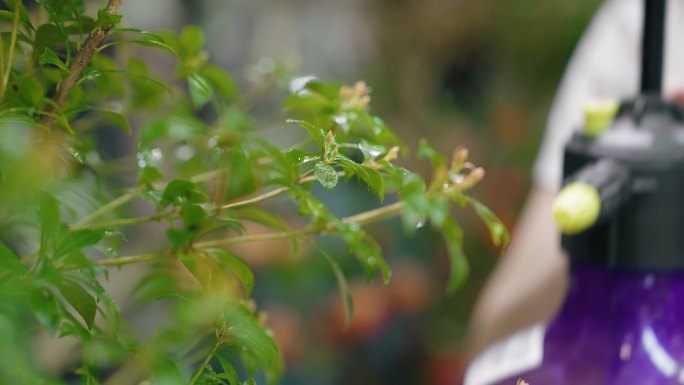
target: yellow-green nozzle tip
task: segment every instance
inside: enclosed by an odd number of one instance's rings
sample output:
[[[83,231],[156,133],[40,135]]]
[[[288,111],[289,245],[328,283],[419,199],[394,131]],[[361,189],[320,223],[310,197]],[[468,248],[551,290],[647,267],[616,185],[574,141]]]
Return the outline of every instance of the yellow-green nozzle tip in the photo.
[[[583,106],[583,110],[585,119],[584,134],[590,137],[596,137],[608,128],[619,108],[619,104],[618,100],[608,99],[598,100],[586,103]]]
[[[583,231],[593,225],[598,218],[601,206],[601,200],[598,191],[592,186],[583,182],[574,182],[564,187],[555,199],[552,210],[553,219],[561,232],[568,235],[576,234]]]

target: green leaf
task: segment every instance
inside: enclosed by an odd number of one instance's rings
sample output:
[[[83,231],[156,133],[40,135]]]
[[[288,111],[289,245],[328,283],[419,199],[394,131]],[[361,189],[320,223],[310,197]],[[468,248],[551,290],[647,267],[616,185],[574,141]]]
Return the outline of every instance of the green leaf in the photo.
[[[51,64],[63,70],[67,73],[71,73],[69,69],[66,65],[52,49],[46,46],[39,59],[39,64],[43,65],[47,64]]]
[[[135,288],[134,291],[136,296],[142,299],[156,301],[162,298],[170,297],[174,297],[178,295],[177,284],[177,279],[166,270],[163,270],[158,268],[145,276],[145,279],[141,280]]]
[[[33,50],[34,59],[38,59],[40,55],[44,53],[45,48],[56,49],[63,41],[60,36],[60,29],[56,25],[52,24],[42,24],[36,31],[34,42],[34,52]]]
[[[104,230],[81,229],[70,233],[58,244],[53,253],[53,259],[56,260],[72,252],[94,245],[100,241],[104,235]]]
[[[313,139],[317,146],[320,152],[322,152],[324,148],[325,133],[321,130],[312,124],[308,122],[301,120],[292,119],[288,119],[285,123],[293,123],[298,125],[306,130],[311,138]]]
[[[97,17],[94,28],[99,28],[111,26],[116,25],[120,23],[122,19],[122,15],[117,15],[110,13],[105,10],[101,9],[102,10],[98,10]]]
[[[478,215],[488,228],[492,241],[495,246],[505,248],[508,244],[510,239],[509,234],[505,226],[501,221],[487,206],[475,199],[469,196],[464,196],[465,201],[474,208]]]
[[[60,302],[48,288],[38,285],[34,281],[34,285],[29,292],[29,301],[33,312],[38,321],[52,334],[56,332],[65,310]]]
[[[176,362],[166,357],[162,356],[157,358],[152,369],[154,382],[153,383],[161,385],[184,385],[188,384]]]
[[[208,215],[204,209],[200,206],[196,204],[186,204],[181,207],[180,213],[184,223],[185,228],[191,230],[199,228]]]
[[[112,41],[102,45],[99,49],[100,51],[109,47],[119,45],[129,45],[133,44],[138,45],[160,49],[168,52],[175,56],[179,56],[175,49],[163,41],[161,37],[151,34],[147,37],[142,39],[120,39]],[[152,36],[157,36],[156,38]]]
[[[121,113],[101,108],[93,108],[93,110],[100,112],[107,117],[107,119],[122,129],[128,134],[131,135],[131,128],[129,124],[128,119]]]
[[[169,228],[166,232],[167,237],[172,246],[172,250],[178,251],[189,245],[193,240],[196,234],[196,231],[182,230],[173,228]]]
[[[282,374],[284,366],[279,350],[273,338],[272,332],[259,323],[258,318],[248,309],[242,305],[238,306],[225,312],[225,324],[230,326],[230,333],[231,341],[237,345],[242,347],[243,351],[240,355],[246,367],[251,367],[249,360],[265,371],[267,383],[272,384],[276,382]]]
[[[19,96],[24,103],[30,107],[39,107],[43,104],[43,100],[45,95],[45,89],[35,76],[21,75],[13,79],[14,85],[18,91]]]
[[[217,259],[221,265],[229,269],[242,284],[245,289],[245,295],[250,296],[254,286],[254,274],[250,267],[241,259],[235,255],[220,249],[211,249],[206,251]]]
[[[25,265],[21,263],[20,258],[11,250],[6,246],[0,243],[0,272],[7,271],[11,273],[18,274],[25,274],[27,270]]]
[[[188,78],[188,86],[190,94],[191,100],[195,109],[200,109],[209,102],[213,98],[214,94],[213,90],[206,79],[202,76],[196,73],[193,73]]]
[[[200,74],[213,85],[216,90],[224,97],[229,100],[236,100],[239,96],[239,91],[231,76],[224,70],[216,66],[210,65],[206,65],[199,70]]]
[[[463,251],[463,229],[451,218],[447,218],[440,229],[442,235],[447,247],[450,263],[450,274],[447,286],[447,291],[452,293],[462,286],[466,279],[469,273],[469,269],[467,259]]]
[[[51,3],[45,0],[36,0],[39,4],[48,14],[51,21],[56,25],[57,31],[56,36],[60,37],[66,51],[66,56],[67,58],[71,57],[71,46],[66,30],[64,26],[64,19],[66,18],[60,16],[55,8],[51,4]],[[35,53],[37,55],[43,52],[44,45]],[[38,47],[38,35],[36,38],[36,45],[34,48]],[[62,1],[61,4],[56,4],[57,6],[65,4]],[[40,30],[42,26],[37,29]],[[46,25],[51,25],[49,24],[43,24]]]
[[[368,143],[367,141],[363,140],[356,146],[362,153],[364,157],[364,160],[375,160],[379,156],[387,152],[387,147],[377,144]]]
[[[78,161],[80,164],[84,164],[84,160],[81,154],[72,146],[69,143],[63,142],[62,145],[65,150],[71,155],[72,155],[74,159]]]
[[[381,202],[383,201],[386,187],[384,178],[382,176],[378,171],[371,167],[361,164],[355,162],[349,158],[343,155],[338,155],[339,164],[344,168],[346,177],[348,178],[355,175],[367,185],[370,191],[376,194],[379,198]]]
[[[435,170],[446,167],[446,162],[443,156],[431,147],[427,141],[423,138],[421,138],[418,145],[417,154],[419,158],[425,158],[429,159],[432,165],[433,170]]]
[[[241,383],[238,374],[233,365],[224,358],[220,354],[214,355],[219,362],[224,372],[219,374],[216,377],[228,380],[229,385],[240,385]]]
[[[29,30],[35,30],[29,18],[27,13],[22,10],[19,16],[20,22]],[[14,17],[14,12],[6,10],[0,10],[0,21],[8,22],[12,22]],[[13,9],[13,6],[10,8]]]
[[[89,329],[91,329],[95,318],[97,306],[94,296],[89,293],[78,283],[69,279],[64,279],[59,285],[60,291],[69,304],[71,304],[74,308],[81,316]]]
[[[59,202],[51,195],[43,192],[41,192],[38,197],[39,209],[39,215],[41,226],[40,255],[46,255],[48,245],[54,241],[55,236],[59,230],[60,222]]]
[[[286,158],[291,161],[293,165],[297,166],[316,160],[320,159],[320,157],[314,154],[309,152],[296,149],[289,149],[286,154]]]
[[[384,283],[389,284],[392,274],[389,266],[382,255],[382,251],[378,243],[371,237],[359,226],[355,224],[351,224],[338,221],[336,224],[337,233],[345,242],[350,250],[361,264],[365,271],[367,279],[371,280],[379,269]]]
[[[196,184],[188,180],[178,179],[170,182],[166,187],[163,193],[161,202],[164,207],[173,204],[177,204],[183,201],[190,203],[201,203],[206,201],[206,196],[199,189]]]
[[[194,25],[190,25],[183,28],[180,33],[179,38],[179,42],[180,54],[182,58],[187,58],[200,52],[204,45],[205,38],[202,29]]]
[[[255,165],[253,161],[247,156],[242,148],[238,146],[235,146],[228,151],[226,160],[228,163],[229,174],[228,179],[228,187],[227,198],[232,199],[248,195],[256,191],[257,187],[256,181],[254,173]]]
[[[142,144],[149,145],[159,140],[164,139],[179,142],[189,140],[205,133],[207,127],[205,123],[193,116],[184,114],[182,115],[174,115],[168,116],[160,120],[154,121],[141,129],[140,140]]]
[[[284,231],[288,231],[288,227],[284,220],[279,216],[267,210],[254,206],[231,210],[231,212],[235,217],[242,218],[256,222],[275,230]]]
[[[319,181],[324,188],[330,190],[334,188],[337,184],[338,180],[338,175],[335,169],[331,165],[326,163],[322,161],[320,161],[315,164],[314,169],[314,174],[315,178]]]
[[[325,223],[333,220],[334,218],[330,213],[325,205],[321,201],[308,191],[301,186],[297,185],[292,185],[290,191],[300,204],[300,212],[305,215],[312,215],[314,219],[314,223],[317,224]]]
[[[401,216],[404,229],[407,233],[415,232],[415,229],[424,226],[430,207],[430,202],[427,196],[419,193],[415,194],[407,194],[404,198],[405,206]]]
[[[351,324],[353,316],[353,300],[350,289],[345,276],[342,270],[333,257],[322,248],[317,246],[318,250],[325,256],[331,267],[335,276],[344,307],[345,313],[345,317],[344,330],[348,329]]]
[[[447,198],[442,196],[433,196],[428,198],[428,206],[427,215],[433,225],[439,228],[449,216],[450,206]]]

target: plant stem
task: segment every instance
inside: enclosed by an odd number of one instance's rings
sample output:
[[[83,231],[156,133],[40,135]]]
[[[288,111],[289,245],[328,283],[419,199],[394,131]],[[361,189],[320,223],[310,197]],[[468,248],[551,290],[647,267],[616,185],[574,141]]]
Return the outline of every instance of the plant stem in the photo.
[[[135,192],[129,192],[115,199],[100,207],[90,214],[82,218],[73,224],[71,226],[71,230],[75,230],[87,227],[86,224],[93,219],[102,215],[119,207],[128,202],[135,197]]]
[[[10,74],[12,69],[12,65],[17,34],[18,33],[19,17],[21,9],[22,1],[20,0],[15,0],[15,6],[13,15],[12,26],[9,49],[6,66],[4,66],[4,73],[2,73],[2,77],[0,85],[0,100],[1,102],[4,98],[9,79]]]
[[[196,370],[189,384],[190,385],[195,385],[195,384],[215,354],[217,350],[225,341],[225,331],[221,330],[218,334],[216,340],[210,349],[205,359],[202,363]]]
[[[158,260],[170,257],[168,254],[158,253],[151,253],[149,254],[144,254],[132,256],[123,257],[107,259],[101,260],[97,262],[103,266],[118,266]]]
[[[202,249],[245,243],[276,240],[293,238],[312,234],[323,231],[323,227],[319,226],[311,226],[303,229],[292,231],[277,232],[264,234],[248,235],[198,242],[193,245],[197,248]]]
[[[268,241],[287,239],[309,235],[328,232],[334,230],[332,224],[322,225],[309,226],[299,230],[269,233],[265,234],[248,235],[219,239],[198,242],[193,245],[197,249],[203,249],[233,245],[237,244]],[[398,214],[404,206],[404,202],[400,201],[392,204],[347,217],[341,219],[345,223],[363,225],[389,218]],[[169,254],[156,253],[100,260],[98,263],[103,266],[120,266],[169,258]]]
[[[55,107],[51,107],[48,112],[58,112],[64,104],[71,90],[78,81],[83,71],[89,63],[96,51],[102,44],[114,26],[115,25],[106,25],[101,27],[95,28],[91,31],[80,49],[76,55],[70,67],[70,74],[64,79],[58,85],[56,94],[52,98],[55,103]],[[121,6],[123,0],[109,0],[105,9],[105,11],[111,14],[115,14]],[[40,123],[47,127],[52,127],[55,121],[54,117],[48,116],[43,116]]]
[[[260,202],[271,198],[279,195],[290,190],[288,187],[281,187],[259,195],[247,199],[241,200],[226,204],[221,206],[220,209],[228,209],[241,206]]]
[[[92,227],[88,223],[94,219],[127,203],[135,197],[137,191],[132,191],[114,199],[96,210],[90,214],[82,218],[70,226],[71,230],[75,230]],[[211,180],[221,173],[219,170],[213,170],[195,176],[190,178],[191,181],[197,183]],[[165,187],[167,183],[160,183],[154,185],[155,188],[160,189]],[[134,221],[136,218],[122,220],[120,221]],[[150,220],[156,220],[151,217],[146,217]]]
[[[399,201],[392,204],[357,214],[343,219],[343,222],[356,224],[358,225],[362,225],[378,221],[392,217],[400,213],[405,205],[405,201]]]
[[[106,227],[121,226],[131,225],[144,223],[161,220],[164,216],[156,214],[158,215],[145,216],[145,217],[126,218],[107,220],[94,223],[84,226],[89,229],[102,228]]]

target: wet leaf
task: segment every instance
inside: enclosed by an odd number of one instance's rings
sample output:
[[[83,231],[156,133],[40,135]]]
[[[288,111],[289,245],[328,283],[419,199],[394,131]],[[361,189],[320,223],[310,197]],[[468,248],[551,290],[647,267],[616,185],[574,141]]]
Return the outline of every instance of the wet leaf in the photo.
[[[56,260],[70,253],[96,244],[103,238],[105,230],[82,229],[70,233],[58,244],[53,253],[53,259]]]
[[[100,9],[97,14],[97,18],[94,27],[99,28],[111,26],[116,25],[120,23],[122,19],[122,15],[117,15],[107,12],[106,10]]]
[[[492,241],[495,246],[505,248],[508,244],[510,239],[509,234],[505,226],[497,216],[486,206],[484,204],[473,198],[468,196],[463,196],[466,202],[473,207],[478,215],[488,228]]]
[[[188,76],[188,84],[190,95],[193,105],[195,109],[200,109],[209,102],[213,98],[214,94],[213,90],[210,85],[208,81],[202,76],[196,73]]]
[[[21,262],[18,256],[11,250],[6,246],[0,243],[0,272],[8,271],[14,274],[23,274],[27,271],[26,267]]]
[[[39,64],[43,65],[50,64],[55,66],[61,69],[67,73],[71,73],[69,69],[66,65],[52,49],[46,46],[39,60]]]
[[[239,96],[239,91],[231,76],[224,70],[219,67],[211,65],[206,65],[200,69],[200,74],[224,97],[229,100],[236,100]]]
[[[344,305],[345,317],[344,330],[348,329],[351,324],[353,316],[353,300],[350,289],[345,276],[339,265],[332,256],[320,247],[317,247],[320,252],[324,255],[334,273],[343,305]]]
[[[71,304],[74,308],[81,316],[89,329],[91,329],[95,318],[97,306],[95,298],[78,283],[69,279],[64,279],[59,285],[60,291],[69,304]]]
[[[240,280],[245,290],[245,295],[250,296],[254,286],[254,275],[250,267],[241,259],[235,255],[224,250],[216,249],[206,250],[218,260],[221,265],[225,267]]]
[[[322,161],[318,161],[314,167],[314,174],[315,178],[319,181],[324,188],[330,190],[334,188],[337,184],[338,180],[338,175],[335,169],[331,165],[326,163]]]
[[[39,214],[41,226],[41,234],[40,251],[41,255],[45,255],[47,248],[53,241],[58,231],[59,231],[60,219],[59,202],[51,195],[43,192],[39,194]]]
[[[323,151],[324,145],[325,135],[322,130],[318,128],[314,125],[308,122],[301,120],[292,119],[288,119],[286,123],[293,123],[298,125],[306,130],[311,138],[316,144],[319,150],[319,151]]]
[[[440,230],[447,247],[450,264],[450,273],[446,289],[452,293],[462,286],[466,279],[469,273],[469,269],[467,259],[463,251],[463,230],[453,219],[448,218],[443,224]]]

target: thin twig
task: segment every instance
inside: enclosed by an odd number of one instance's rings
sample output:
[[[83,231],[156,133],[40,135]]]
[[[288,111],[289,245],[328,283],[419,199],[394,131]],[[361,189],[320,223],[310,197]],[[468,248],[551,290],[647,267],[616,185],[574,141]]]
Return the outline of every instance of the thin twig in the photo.
[[[115,199],[100,207],[88,215],[87,215],[71,225],[71,229],[74,230],[80,229],[87,226],[84,226],[92,220],[102,215],[119,207],[133,199],[137,194],[134,192],[129,192]]]
[[[281,187],[259,195],[250,198],[229,203],[221,206],[220,209],[228,209],[250,204],[257,203],[271,198],[279,195],[290,190],[290,188],[286,187]]]
[[[12,65],[18,30],[19,18],[22,2],[21,0],[16,0],[12,23],[12,27],[10,41],[9,49],[6,67],[2,69],[4,69],[3,78],[2,76],[0,87],[0,101],[4,99],[5,94],[9,79],[10,74],[12,69]]]
[[[102,206],[79,220],[70,226],[71,231],[89,227],[87,224],[94,219],[111,211],[127,203],[137,195],[138,191],[136,190],[122,195]],[[219,170],[212,170],[207,172],[199,174],[190,178],[191,181],[195,183],[205,182],[214,178],[221,173]],[[157,189],[163,189],[168,183],[158,183],[153,186]]]
[[[299,230],[278,232],[264,234],[246,235],[232,237],[198,242],[192,246],[196,249],[205,249],[246,243],[261,242],[285,239],[290,239],[315,234],[323,234],[334,230],[334,223],[329,223],[326,225],[312,225]],[[401,201],[392,204],[343,218],[342,222],[350,224],[354,224],[363,225],[389,218],[396,215],[401,211],[405,204]],[[140,255],[100,260],[98,263],[103,266],[120,266],[142,262],[146,262],[170,258],[170,254],[166,253],[154,253]]]
[[[225,331],[221,330],[217,335],[216,340],[210,349],[205,359],[202,363],[196,370],[189,384],[190,385],[194,385],[200,377],[220,346],[222,344],[225,342]]]
[[[165,216],[157,214],[143,217],[127,218],[107,220],[89,224],[86,227],[89,229],[103,228],[107,227],[132,225],[145,223],[149,222],[158,221]]]
[[[97,262],[102,266],[119,266],[144,262],[147,262],[167,258],[170,256],[168,254],[160,253],[149,253],[151,254],[146,254],[116,258],[106,259]]]
[[[405,201],[399,201],[392,204],[357,214],[343,219],[343,222],[356,224],[358,225],[362,225],[378,221],[392,217],[400,213],[405,205]]]
[[[65,79],[61,81],[53,98],[55,106],[50,108],[49,112],[58,112],[64,104],[72,89],[78,81],[83,71],[86,67],[97,50],[102,44],[115,25],[108,24],[104,26],[95,28],[91,31],[80,49],[76,55],[70,67],[70,73]],[[109,0],[105,9],[105,11],[111,14],[116,14],[121,6],[123,0]],[[51,128],[55,121],[53,117],[45,115],[41,119],[41,124]]]

